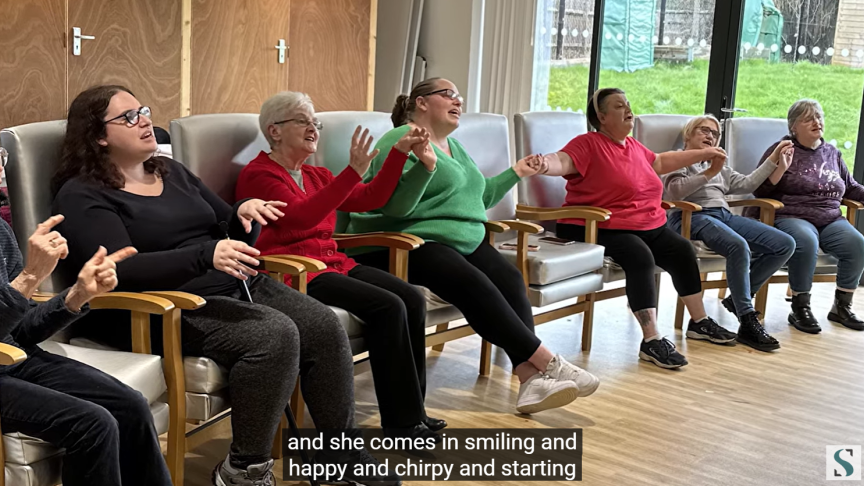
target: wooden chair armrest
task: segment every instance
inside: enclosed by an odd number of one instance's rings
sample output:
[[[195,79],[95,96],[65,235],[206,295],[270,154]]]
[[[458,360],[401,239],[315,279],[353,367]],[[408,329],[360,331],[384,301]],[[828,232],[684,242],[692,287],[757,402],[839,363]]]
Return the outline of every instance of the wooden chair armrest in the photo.
[[[201,308],[206,304],[206,300],[199,296],[185,292],[171,291],[151,291],[144,294],[160,297],[169,300],[174,304],[176,308],[183,310],[195,310]]]
[[[841,204],[848,207],[848,208],[857,210],[864,209],[864,203],[857,201],[845,198],[841,200]]]
[[[500,222],[506,225],[512,230],[515,230],[521,232],[531,234],[537,234],[542,233],[546,230],[542,226],[532,223],[522,221],[510,220],[505,220]]]
[[[295,276],[300,275],[305,272],[319,272],[326,269],[326,264],[318,260],[312,258],[295,255],[268,255],[257,258],[262,264],[262,268],[267,271],[285,274]]]
[[[702,207],[699,205],[691,202],[685,201],[663,201],[668,204],[672,206],[666,209],[677,209],[682,211],[697,212],[702,210]]]
[[[755,198],[753,199],[746,199],[729,201],[728,203],[730,207],[755,207],[759,208],[759,218],[761,222],[772,227],[775,221],[775,216],[776,210],[782,208],[783,204],[777,200],[765,198]]]
[[[46,302],[55,296],[56,294],[48,292],[36,291],[31,298],[34,302],[41,303]]]
[[[9,344],[0,343],[0,365],[9,366],[24,361],[27,357],[26,353],[22,350]]]
[[[393,233],[375,232],[377,233],[347,234],[334,235],[334,239],[337,243],[340,249],[344,249],[362,247],[383,247],[407,250],[413,250],[418,248],[425,242],[416,236],[400,233]]]
[[[142,313],[159,315],[163,315],[173,310],[175,306],[170,300],[158,296],[139,293],[121,292],[111,292],[93,298],[89,303],[91,309],[106,309],[125,310]]]
[[[783,204],[777,200],[765,198],[755,198],[753,199],[745,199],[728,201],[728,205],[731,207],[757,207],[763,210],[770,210],[774,211],[783,208]]]
[[[505,223],[498,221],[488,221],[484,223],[487,233],[503,233],[510,230],[509,226]]]
[[[422,245],[426,242],[421,238],[416,236],[408,233],[394,232],[388,232],[384,231],[385,232],[356,233],[358,234],[347,234],[343,233],[339,234],[334,234],[333,237],[337,242],[344,238],[351,237],[371,235],[382,235],[393,236],[401,238],[407,240],[416,242],[418,245]]]
[[[561,219],[582,219],[594,221],[606,221],[611,217],[611,212],[602,208],[587,206],[572,206],[557,208],[552,208],[538,207],[523,205],[517,205],[516,215],[518,219],[523,220],[545,221]]]
[[[664,210],[668,210],[673,209],[676,207],[675,203],[670,201],[662,200],[661,202],[661,206]]]
[[[864,209],[864,204],[861,202],[849,199],[844,198],[841,200],[841,204],[847,207],[847,219],[851,224],[855,225],[858,210]]]

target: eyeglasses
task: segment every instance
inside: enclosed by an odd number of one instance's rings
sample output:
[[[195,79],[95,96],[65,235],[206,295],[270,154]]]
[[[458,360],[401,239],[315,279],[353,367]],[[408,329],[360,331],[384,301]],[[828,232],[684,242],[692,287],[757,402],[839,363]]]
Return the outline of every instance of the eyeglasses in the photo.
[[[451,89],[440,89],[442,90],[437,90],[426,94],[421,96],[429,96],[437,94],[447,98],[459,101],[460,104],[464,103],[464,98],[457,92]]]
[[[703,134],[706,135],[711,134],[714,138],[716,141],[721,136],[721,132],[717,130],[715,130],[705,126],[701,126],[696,128]]]
[[[2,147],[0,147],[0,163],[2,163],[2,167],[1,165],[0,167],[5,168],[8,162],[8,153],[6,149]]]
[[[274,125],[277,125],[289,122],[293,122],[299,126],[305,126],[303,127],[313,126],[316,130],[321,131],[323,128],[323,123],[316,119],[309,120],[305,118],[297,118],[293,119],[290,119],[274,122]]]
[[[118,116],[111,119],[105,121],[104,123],[107,124],[113,121],[121,118],[125,118],[126,122],[131,126],[137,125],[140,119],[140,115],[143,115],[149,118],[151,115],[151,111],[150,107],[143,106],[135,110],[129,110]]]

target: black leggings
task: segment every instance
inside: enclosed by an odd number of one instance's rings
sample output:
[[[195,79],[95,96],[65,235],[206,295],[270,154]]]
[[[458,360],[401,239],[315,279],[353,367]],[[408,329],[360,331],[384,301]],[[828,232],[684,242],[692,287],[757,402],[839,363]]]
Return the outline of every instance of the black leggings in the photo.
[[[422,292],[416,287],[380,269],[359,264],[345,275],[334,273],[324,273],[313,279],[308,285],[307,294],[324,304],[341,308],[353,314],[364,322],[364,337],[368,348],[375,389],[380,411],[382,427],[408,427],[420,424],[426,418],[424,404],[426,382],[425,363],[426,354],[425,337],[426,302]]]
[[[416,250],[411,251],[409,259],[409,283],[425,287],[460,310],[470,325],[482,338],[504,350],[510,359],[514,368],[527,361],[542,344],[534,333],[533,315],[522,277],[517,268],[487,243],[483,243],[471,254],[463,255],[448,246],[432,242],[428,242]],[[378,251],[357,256],[356,261],[383,269],[388,267],[389,257],[387,252]]]
[[[655,265],[669,273],[679,296],[688,296],[701,292],[701,280],[695,251],[690,241],[664,226],[646,231],[599,229],[597,244],[605,246],[605,255],[612,258],[624,270],[626,278],[626,292],[632,312],[656,307],[657,292],[655,282]],[[558,223],[556,232],[558,237],[578,241],[584,241],[585,233],[584,226]]]

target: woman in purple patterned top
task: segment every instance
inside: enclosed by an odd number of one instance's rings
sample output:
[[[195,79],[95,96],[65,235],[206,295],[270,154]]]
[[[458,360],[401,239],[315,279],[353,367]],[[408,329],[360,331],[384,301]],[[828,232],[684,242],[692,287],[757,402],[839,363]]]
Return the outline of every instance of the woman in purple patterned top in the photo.
[[[864,237],[841,215],[841,199],[864,201],[864,187],[852,178],[838,150],[823,140],[824,112],[816,100],[802,99],[791,106],[787,116],[790,135],[783,138],[794,143],[794,154],[792,162],[784,173],[775,172],[753,193],[758,197],[772,198],[784,203],[784,208],[777,210],[775,227],[791,235],[796,240],[796,250],[788,262],[789,280],[793,295],[789,323],[801,331],[814,334],[822,331],[810,308],[810,294],[819,248],[838,259],[837,284],[834,304],[828,316],[828,320],[851,329],[864,330],[864,322],[853,313],[851,305],[853,295],[864,270]],[[778,142],[771,146],[762,157],[760,164],[770,156]]]

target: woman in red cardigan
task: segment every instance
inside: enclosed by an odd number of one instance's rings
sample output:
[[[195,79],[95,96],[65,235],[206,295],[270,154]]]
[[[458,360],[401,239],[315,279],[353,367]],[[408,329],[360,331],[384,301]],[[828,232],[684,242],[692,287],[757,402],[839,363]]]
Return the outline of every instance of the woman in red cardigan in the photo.
[[[362,177],[379,151],[370,152],[372,138],[358,126],[353,137],[349,165],[336,177],[327,168],[305,165],[304,161],[316,151],[321,123],[315,118],[313,104],[306,94],[282,91],[263,103],[259,119],[260,126],[271,147],[271,153],[262,152],[241,171],[236,188],[236,198],[272,196],[289,204],[283,210],[285,217],[263,227],[257,246],[263,254],[295,254],[315,258],[328,264],[324,272],[309,274],[308,294],[322,303],[344,309],[366,322],[365,333],[383,428],[388,435],[441,439],[436,432],[447,426],[446,421],[428,417],[425,412],[425,298],[417,288],[382,270],[357,264],[338,250],[332,237],[337,218],[336,211],[363,212],[379,208],[387,202],[399,182],[409,151],[419,155],[423,163],[412,168],[421,171],[434,171],[436,162],[434,151],[429,148],[429,137],[425,130],[417,129],[408,132],[392,149],[377,177],[368,184],[362,184]]]

